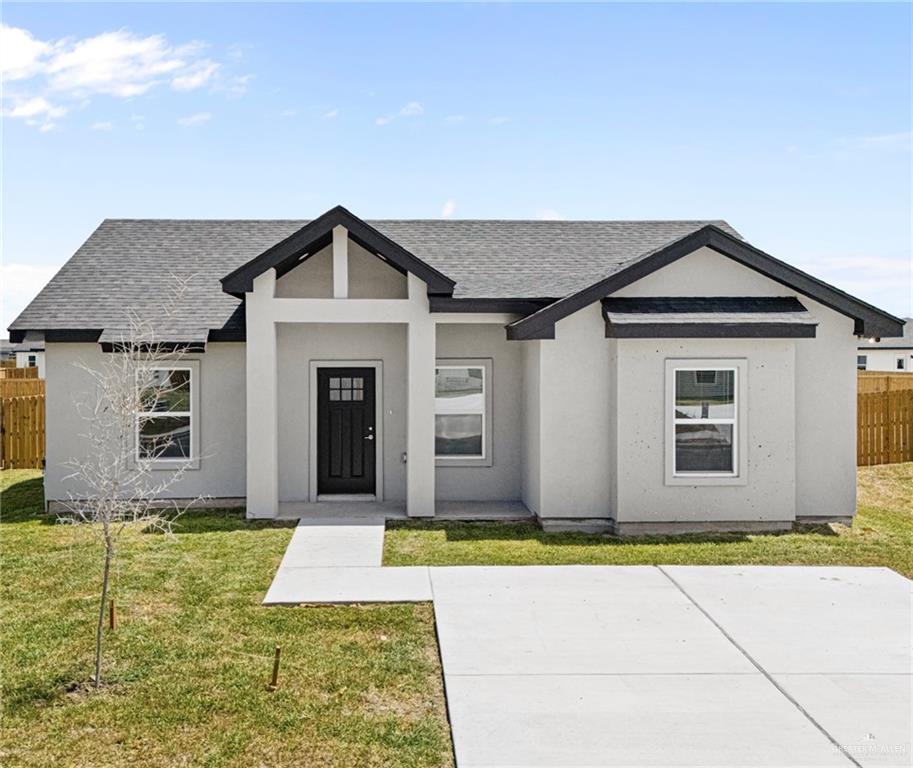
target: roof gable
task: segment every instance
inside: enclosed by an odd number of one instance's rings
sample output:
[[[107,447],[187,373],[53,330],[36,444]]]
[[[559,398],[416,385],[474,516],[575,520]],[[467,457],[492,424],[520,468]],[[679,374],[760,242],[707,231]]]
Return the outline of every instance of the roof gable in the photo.
[[[709,248],[844,315],[855,320],[855,333],[862,335],[892,336],[901,334],[903,321],[759,250],[713,225],[706,225],[700,229],[634,260],[609,276],[530,315],[508,326],[508,338],[516,340],[555,338],[555,322],[591,304],[703,247]]]
[[[274,267],[280,277],[299,264],[302,255],[316,252],[331,242],[333,228],[341,225],[347,229],[349,238],[367,250],[380,255],[390,264],[402,272],[411,272],[427,283],[429,294],[451,295],[456,282],[438,271],[380,232],[341,206],[336,206],[317,218],[307,223],[294,233],[230,273],[220,280],[224,292],[240,297],[253,290],[253,278]]]

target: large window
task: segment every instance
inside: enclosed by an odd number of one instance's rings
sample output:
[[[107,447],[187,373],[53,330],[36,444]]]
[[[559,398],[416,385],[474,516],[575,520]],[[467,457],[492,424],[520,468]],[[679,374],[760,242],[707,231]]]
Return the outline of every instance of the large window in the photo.
[[[435,373],[435,452],[438,459],[452,460],[456,463],[483,462],[489,459],[490,443],[489,439],[490,363],[486,361],[450,361],[438,363]]]
[[[156,368],[141,374],[138,382],[141,410],[137,420],[137,449],[139,458],[169,461],[180,461],[192,458],[192,367],[175,367],[171,368]]]
[[[672,448],[672,468],[674,476],[715,476],[732,477],[738,474],[737,438],[738,422],[738,368],[694,368],[677,365],[673,370],[673,402],[668,406],[672,409],[674,444]]]

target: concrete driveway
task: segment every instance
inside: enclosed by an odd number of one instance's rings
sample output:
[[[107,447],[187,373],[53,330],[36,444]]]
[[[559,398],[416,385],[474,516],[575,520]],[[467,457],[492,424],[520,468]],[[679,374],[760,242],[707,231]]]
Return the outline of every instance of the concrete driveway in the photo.
[[[911,765],[911,582],[886,569],[782,567],[461,567],[429,569],[457,762],[461,766],[850,766]]]
[[[493,567],[382,567],[383,516],[353,515],[301,519],[263,603],[278,604],[433,601],[458,768],[539,766],[856,766],[911,765],[913,674],[911,666],[911,582],[884,568],[799,567],[551,566]]]

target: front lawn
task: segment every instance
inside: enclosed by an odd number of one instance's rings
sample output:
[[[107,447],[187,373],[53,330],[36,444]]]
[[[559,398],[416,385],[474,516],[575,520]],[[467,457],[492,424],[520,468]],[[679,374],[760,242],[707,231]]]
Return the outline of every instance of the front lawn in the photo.
[[[265,608],[259,605],[291,535],[290,524],[248,523],[236,512],[195,512],[181,519],[174,538],[134,531],[124,543],[113,581],[120,626],[107,636],[107,674],[112,684],[97,694],[81,687],[89,676],[101,565],[99,547],[88,531],[56,525],[43,516],[40,472],[0,471],[2,594],[0,621],[0,677],[3,687],[3,709],[0,715],[0,766],[271,766],[448,766],[453,762],[430,605],[380,605],[355,607]],[[266,689],[275,644],[282,646],[280,688],[271,694]]]
[[[913,579],[913,463],[862,468],[858,472],[859,508],[853,527],[825,526],[810,530],[780,534],[715,534],[627,539],[581,534],[544,533],[532,524],[402,522],[388,525],[385,540],[384,564],[391,565],[655,564],[786,564],[887,566]]]

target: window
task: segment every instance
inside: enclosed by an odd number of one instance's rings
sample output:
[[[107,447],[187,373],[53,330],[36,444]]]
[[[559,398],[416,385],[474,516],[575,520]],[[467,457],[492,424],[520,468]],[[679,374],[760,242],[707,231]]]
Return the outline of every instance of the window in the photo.
[[[35,354],[30,354],[27,358],[27,367],[37,367],[37,358]]]
[[[857,355],[857,370],[867,370],[867,355]]]
[[[672,448],[672,471],[674,476],[699,475],[736,476],[738,472],[737,451],[738,404],[737,399],[737,368],[704,369],[684,367],[674,367],[674,374],[672,411],[674,444]]]
[[[137,420],[137,452],[140,459],[147,459],[180,461],[192,458],[192,367],[175,367],[171,368],[156,368],[144,374],[140,374],[142,380],[138,381],[139,395],[142,409]]]
[[[490,361],[448,361],[447,365],[439,362],[435,372],[435,454],[438,459],[452,460],[457,464],[472,463],[486,465],[490,462],[489,410],[490,406]]]
[[[329,380],[329,397],[330,401],[360,401],[364,399],[364,379],[361,377],[331,377]]]
[[[902,371],[906,370],[906,359],[899,355],[896,359],[896,370]]]

